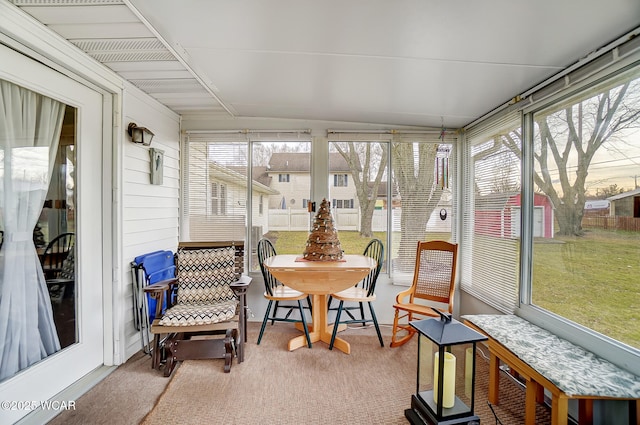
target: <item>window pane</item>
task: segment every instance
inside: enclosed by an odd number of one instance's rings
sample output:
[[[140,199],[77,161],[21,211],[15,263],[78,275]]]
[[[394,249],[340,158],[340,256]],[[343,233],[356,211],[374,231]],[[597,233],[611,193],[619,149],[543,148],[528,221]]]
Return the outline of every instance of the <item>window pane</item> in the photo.
[[[346,231],[352,232],[360,237],[360,246],[355,243],[358,239],[353,237],[353,247],[346,245],[342,236],[341,241],[346,253],[362,250],[371,237],[380,238],[387,246],[387,257],[390,261],[391,267],[384,266],[384,270],[392,274],[394,283],[409,284],[413,275],[417,242],[424,240],[451,240],[453,169],[452,144],[432,142],[399,135],[391,142],[331,142],[330,147],[330,173],[334,174],[334,184],[331,188],[331,196],[337,209],[336,214],[339,218],[338,227],[342,235]],[[351,171],[341,179],[337,178],[345,161]],[[392,165],[390,189],[387,168],[389,160]],[[393,226],[391,234],[387,237],[389,222]],[[346,186],[340,186],[341,180]]]
[[[339,234],[341,245],[345,253],[350,254],[362,253],[369,241],[373,238],[381,239],[386,248],[387,242],[387,236],[389,204],[387,193],[387,184],[388,142],[330,142],[329,149],[329,172],[333,177],[333,185],[329,185],[333,208],[333,215]],[[388,269],[383,265],[383,272]]]
[[[640,156],[640,81],[637,69],[634,76],[595,88],[551,109],[535,114],[535,145],[534,180],[537,192],[553,204],[554,239],[536,239],[533,249],[532,303],[556,314],[634,347],[640,348],[640,335],[637,325],[640,321],[640,294],[638,284],[638,269],[640,254],[640,191],[638,183]]]
[[[311,178],[311,165],[310,142],[304,141],[286,142],[272,141],[252,142],[252,155],[253,159],[252,170],[253,179],[252,190],[253,213],[252,218],[251,247],[255,247],[260,238],[265,237],[271,241],[279,254],[302,254],[308,235],[310,223],[310,214],[307,209],[307,203],[310,198]],[[261,195],[265,197],[267,206],[265,214],[259,214],[258,203]],[[257,270],[257,262],[252,262],[252,269]]]
[[[0,319],[3,329],[0,359],[0,381],[4,382],[51,355],[78,342],[78,296],[82,287],[76,277],[76,217],[78,202],[76,187],[76,139],[78,110],[48,97],[0,79],[0,129],[0,245]]]

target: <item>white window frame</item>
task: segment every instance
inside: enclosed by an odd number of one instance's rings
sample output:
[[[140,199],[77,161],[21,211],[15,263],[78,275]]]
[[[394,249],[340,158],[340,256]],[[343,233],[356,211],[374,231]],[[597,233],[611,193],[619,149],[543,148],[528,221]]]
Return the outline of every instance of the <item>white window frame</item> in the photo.
[[[640,45],[629,40],[630,47],[620,47],[626,39],[624,38],[614,47],[609,46],[605,53],[595,54],[587,61],[571,68],[547,82],[520,96],[523,106],[509,105],[489,118],[494,119],[518,109],[523,113],[522,124],[523,143],[522,176],[522,204],[520,254],[520,293],[519,302],[513,313],[539,326],[594,353],[631,372],[640,375],[640,350],[634,348],[531,304],[533,224],[533,194],[535,190],[532,177],[533,163],[533,113],[578,93],[606,79],[615,78],[616,74],[634,68],[640,68]],[[603,59],[609,60],[609,66],[603,66]],[[558,90],[558,81],[565,83]],[[487,120],[479,120],[480,125]]]

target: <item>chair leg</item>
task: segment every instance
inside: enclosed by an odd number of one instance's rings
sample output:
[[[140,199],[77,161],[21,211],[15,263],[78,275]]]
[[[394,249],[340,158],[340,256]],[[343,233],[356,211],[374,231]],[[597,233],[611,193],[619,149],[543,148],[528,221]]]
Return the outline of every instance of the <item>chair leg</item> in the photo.
[[[310,312],[311,315],[312,313],[312,304],[310,296],[307,296],[307,305]]]
[[[394,320],[392,335],[392,339],[390,347],[397,347],[402,345],[409,341],[416,331],[410,326],[404,326],[399,324],[399,316],[400,310],[396,309],[395,313]],[[397,334],[400,329],[404,330],[409,333],[403,337],[397,338]],[[410,313],[402,317],[408,316],[408,320],[411,321],[412,319],[412,314]]]
[[[175,353],[177,342],[180,337],[176,334],[171,337],[167,338],[165,342],[165,348],[167,351],[166,361],[164,367],[164,377],[170,377],[174,369],[177,364]]]
[[[284,319],[288,319],[292,313],[293,312],[293,308],[289,308],[289,309],[286,314],[284,318]]]
[[[155,334],[154,336],[152,352],[152,368],[157,370],[160,366],[160,359],[161,361],[160,352],[160,336],[159,334]]]
[[[344,302],[340,300],[335,321],[334,322],[331,340],[330,342],[329,349],[332,350],[333,348],[337,332],[339,326],[339,322]]]
[[[375,314],[373,306],[371,302],[368,302],[369,307],[373,322],[378,336],[381,347],[384,347],[384,345],[380,330],[378,323],[377,318]]]
[[[270,313],[273,302],[273,300],[270,300],[267,307],[263,321],[259,335],[257,342],[257,345],[259,345],[261,341],[267,322],[269,318],[269,313]]]
[[[242,363],[244,360],[244,346],[243,335],[242,337],[243,332],[238,330],[234,329],[232,334],[238,363]]]
[[[237,340],[237,336],[238,334],[236,329],[230,330],[232,329],[227,329],[225,335],[224,341],[225,351],[224,360],[225,358],[224,372],[229,373],[232,365],[234,340]]]
[[[361,313],[362,326],[366,326],[366,324],[364,312],[364,308],[363,303],[360,302],[359,305],[360,315]],[[370,306],[370,303],[369,304]]]
[[[357,320],[353,314],[351,312],[349,307],[347,307],[343,309],[346,314],[351,318],[351,320],[355,321]],[[361,319],[364,319],[364,316],[361,316]],[[362,322],[363,324],[364,327],[364,322]]]
[[[247,326],[248,320],[248,314],[249,310],[248,306],[245,305],[245,310],[243,318],[243,333],[244,337],[243,337],[245,344],[248,340]]]
[[[278,314],[277,313],[279,306],[279,302],[277,301],[276,300],[274,306],[273,311],[273,315],[274,317]],[[271,323],[272,327],[274,325],[275,321],[276,320],[272,320]]]
[[[398,322],[398,317],[399,311],[396,309],[395,309],[393,326],[392,329],[392,335],[391,340],[390,347],[394,347],[395,339],[397,330]]]
[[[298,300],[298,305],[301,317],[301,322],[302,320],[303,327],[307,341],[308,348],[312,348],[312,344],[310,338],[308,327],[304,313],[301,300]]]

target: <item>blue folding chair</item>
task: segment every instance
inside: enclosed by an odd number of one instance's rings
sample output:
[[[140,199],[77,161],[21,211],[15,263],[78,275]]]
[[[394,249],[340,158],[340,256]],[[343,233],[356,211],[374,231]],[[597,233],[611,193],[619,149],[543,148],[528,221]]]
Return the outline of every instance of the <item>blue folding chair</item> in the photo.
[[[133,284],[134,320],[136,328],[141,332],[142,351],[147,354],[151,354],[151,349],[149,333],[150,325],[155,318],[156,308],[157,301],[148,294],[143,293],[143,288],[151,284],[175,277],[175,258],[173,252],[165,250],[151,252],[136,257],[131,264],[133,276]],[[163,313],[166,308],[167,299],[164,299],[162,309]]]

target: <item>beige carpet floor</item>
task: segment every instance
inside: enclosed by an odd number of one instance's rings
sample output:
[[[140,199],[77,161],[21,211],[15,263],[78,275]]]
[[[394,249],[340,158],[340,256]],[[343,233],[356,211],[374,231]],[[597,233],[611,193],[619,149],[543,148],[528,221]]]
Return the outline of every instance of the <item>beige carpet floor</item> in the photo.
[[[151,357],[140,352],[135,355],[77,400],[75,410],[65,410],[48,423],[52,425],[119,425],[138,424],[152,408],[170,381],[157,371],[151,368]]]
[[[197,360],[187,361],[178,366],[171,379],[164,378],[160,372],[151,370],[149,356],[137,355],[77,401],[75,411],[64,412],[49,423],[56,425],[69,424],[268,424],[407,424],[403,411],[410,406],[410,396],[415,392],[417,337],[404,346],[392,349],[388,347],[390,328],[382,327],[386,347],[380,347],[373,328],[351,328],[340,335],[352,345],[352,355],[347,355],[337,350],[330,351],[325,343],[316,343],[312,349],[303,348],[290,352],[285,349],[288,339],[299,334],[290,324],[281,323],[268,327],[260,346],[256,345],[259,323],[251,322],[249,328],[245,363],[234,363],[229,374],[223,373],[223,360]],[[504,425],[523,424],[524,392],[503,373],[500,392],[501,404],[493,407]],[[483,424],[495,424],[496,420],[486,403],[488,361],[479,355],[476,400],[476,411]],[[536,424],[550,424],[547,407],[538,406]]]
[[[227,424],[407,424],[403,411],[410,406],[410,397],[416,390],[416,373],[417,337],[399,348],[380,347],[373,328],[356,327],[347,330],[340,335],[351,344],[351,356],[336,350],[329,351],[326,344],[318,343],[310,350],[304,347],[289,353],[286,349],[287,340],[300,333],[287,324],[268,326],[260,346],[255,345],[258,330],[255,325],[249,332],[250,343],[244,363],[234,365],[230,374],[223,374],[221,362],[203,361],[188,361],[181,365],[154,409],[143,421],[143,425],[220,423]],[[501,405],[494,407],[503,425],[523,423],[524,392],[505,375],[501,384]],[[479,355],[479,375],[476,413],[480,415],[483,423],[497,423],[486,402],[488,361]],[[548,412],[540,406],[537,424],[549,423]],[[383,329],[385,343],[390,340],[390,328]]]

